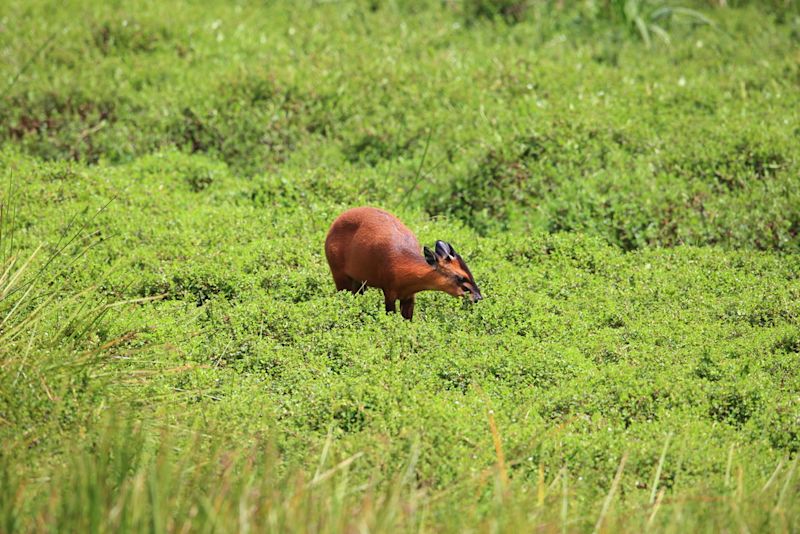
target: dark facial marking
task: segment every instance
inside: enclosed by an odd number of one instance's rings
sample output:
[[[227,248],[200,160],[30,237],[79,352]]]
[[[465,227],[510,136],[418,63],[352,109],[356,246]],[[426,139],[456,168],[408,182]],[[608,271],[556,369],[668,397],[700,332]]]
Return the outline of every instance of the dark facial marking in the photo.
[[[459,266],[467,275],[468,279],[474,284],[474,279],[472,274],[468,267],[464,261],[460,256],[461,255],[455,255],[456,259],[458,260]]]
[[[464,261],[459,255],[455,256],[459,263],[460,268],[467,274],[467,278],[466,278],[471,286],[469,290],[471,293],[475,293],[480,294],[480,290],[477,284],[474,279],[473,275]]]

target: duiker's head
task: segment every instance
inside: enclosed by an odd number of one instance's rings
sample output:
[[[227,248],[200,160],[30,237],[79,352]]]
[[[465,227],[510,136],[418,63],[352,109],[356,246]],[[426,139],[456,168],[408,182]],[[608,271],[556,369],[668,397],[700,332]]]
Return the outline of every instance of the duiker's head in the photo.
[[[440,289],[449,294],[456,297],[469,296],[472,302],[477,302],[483,298],[476,282],[464,260],[456,252],[450,244],[443,241],[437,241],[434,252],[425,246],[424,253],[427,263],[440,273],[442,282]]]

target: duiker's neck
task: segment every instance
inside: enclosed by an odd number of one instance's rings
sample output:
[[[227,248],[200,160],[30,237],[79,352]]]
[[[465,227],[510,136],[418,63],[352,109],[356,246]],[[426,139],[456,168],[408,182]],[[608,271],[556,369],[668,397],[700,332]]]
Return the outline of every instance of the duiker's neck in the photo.
[[[403,286],[406,291],[415,293],[420,291],[431,290],[441,290],[448,279],[434,267],[428,264],[426,260],[421,256],[417,258],[410,259],[401,267],[401,279],[404,281]]]

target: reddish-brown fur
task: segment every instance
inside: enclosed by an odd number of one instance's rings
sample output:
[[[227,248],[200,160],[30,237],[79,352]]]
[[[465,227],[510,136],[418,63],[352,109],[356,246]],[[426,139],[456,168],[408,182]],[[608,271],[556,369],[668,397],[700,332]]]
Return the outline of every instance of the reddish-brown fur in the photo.
[[[438,240],[435,253],[425,248],[425,257],[420,252],[421,248],[415,235],[395,216],[385,211],[370,207],[359,207],[345,211],[333,223],[325,241],[325,252],[337,289],[361,293],[368,286],[383,289],[387,312],[394,312],[397,299],[401,301],[401,312],[404,318],[411,319],[413,315],[415,293],[427,290],[440,290],[457,297],[469,294],[473,302],[482,299],[480,291],[463,259],[445,242]]]

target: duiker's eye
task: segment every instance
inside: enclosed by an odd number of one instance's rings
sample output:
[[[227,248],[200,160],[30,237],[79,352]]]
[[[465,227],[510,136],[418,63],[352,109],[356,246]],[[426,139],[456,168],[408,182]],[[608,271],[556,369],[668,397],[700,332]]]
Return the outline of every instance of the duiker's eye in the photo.
[[[457,282],[459,283],[463,283],[467,282],[467,278],[462,276],[457,276]]]

